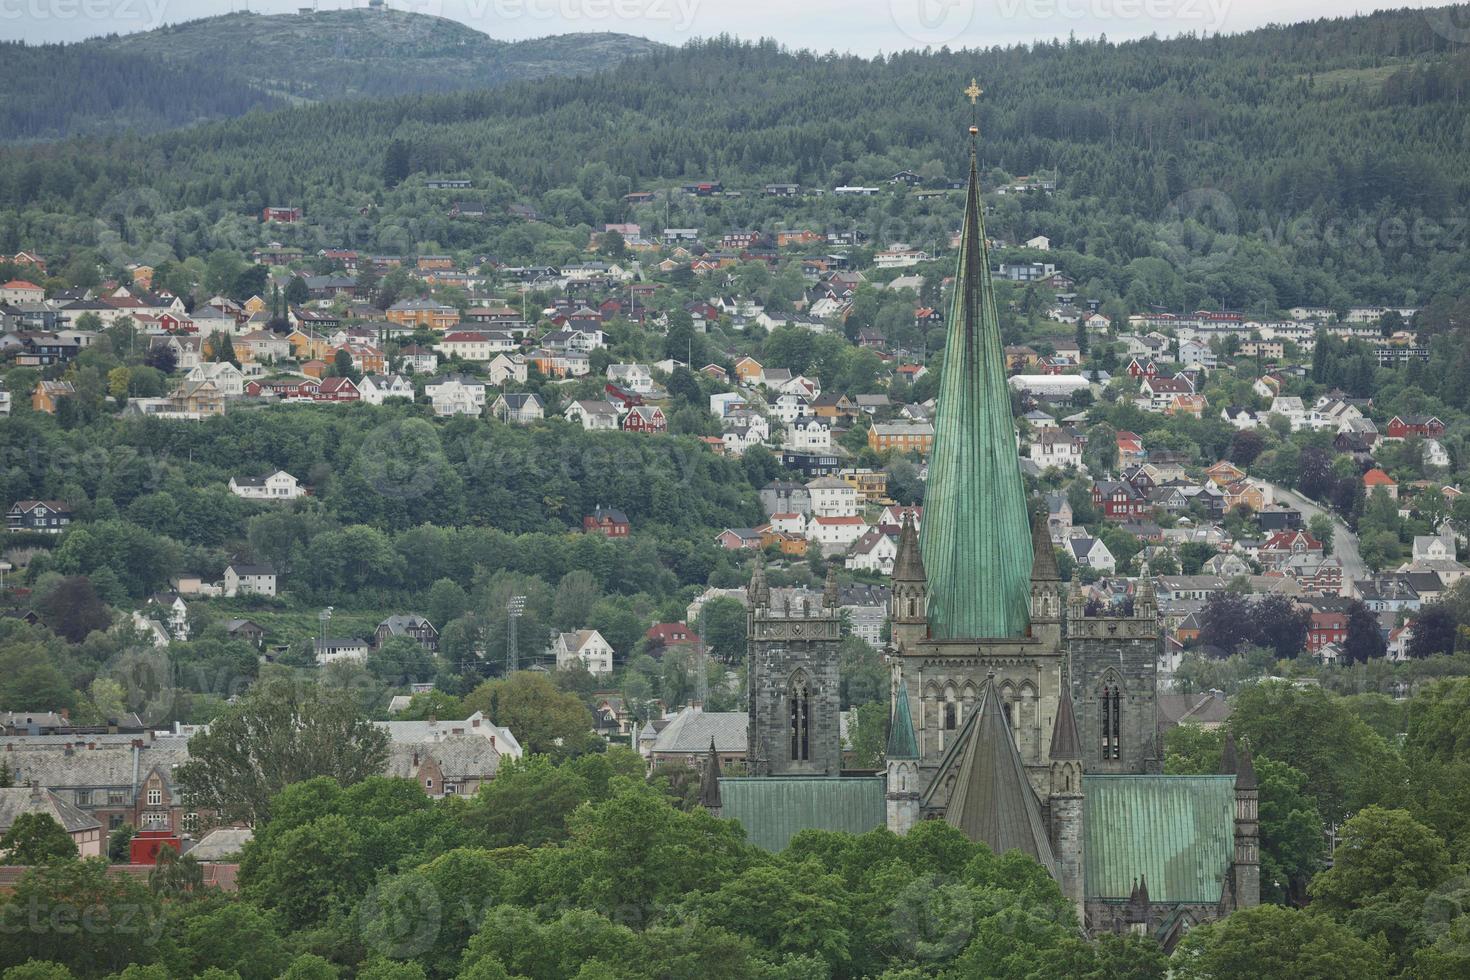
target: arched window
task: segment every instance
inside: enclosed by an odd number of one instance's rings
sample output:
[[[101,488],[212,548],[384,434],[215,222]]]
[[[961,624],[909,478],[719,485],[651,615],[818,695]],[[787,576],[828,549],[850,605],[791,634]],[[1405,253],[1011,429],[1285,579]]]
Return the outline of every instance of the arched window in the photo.
[[[944,709],[944,727],[947,731],[956,729],[957,719],[956,705],[954,701],[950,700],[945,702]]]
[[[916,598],[911,596],[907,600],[908,609],[907,616],[909,618],[914,618],[917,616],[916,605]]]
[[[1003,713],[1006,724],[1008,728],[1014,729],[1014,715],[1012,702],[1008,700],[1003,705]]]
[[[1102,687],[1100,705],[1102,759],[1120,759],[1120,723],[1121,701],[1120,688],[1109,685]]]
[[[810,736],[810,697],[804,676],[799,674],[793,678],[788,698],[790,705],[790,757],[792,761],[805,761],[809,760]]]

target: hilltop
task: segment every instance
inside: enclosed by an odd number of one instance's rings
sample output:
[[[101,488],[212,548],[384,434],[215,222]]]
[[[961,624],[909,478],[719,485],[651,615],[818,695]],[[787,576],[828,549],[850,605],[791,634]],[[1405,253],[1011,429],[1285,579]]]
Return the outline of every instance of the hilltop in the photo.
[[[105,132],[154,131],[240,115],[251,110],[353,98],[376,98],[488,88],[509,82],[597,71],[662,47],[639,37],[612,33],[567,34],[517,42],[500,41],[454,20],[387,9],[355,9],[276,15],[233,13],[126,35],[113,35],[70,45],[5,45],[0,49],[10,69],[0,81],[0,140],[48,139]]]

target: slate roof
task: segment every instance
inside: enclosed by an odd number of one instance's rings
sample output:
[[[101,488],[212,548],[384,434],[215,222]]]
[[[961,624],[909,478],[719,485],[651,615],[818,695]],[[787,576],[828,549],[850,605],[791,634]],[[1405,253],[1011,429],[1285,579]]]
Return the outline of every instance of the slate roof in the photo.
[[[712,741],[720,753],[742,755],[747,751],[749,718],[746,712],[721,712],[697,711],[686,707],[660,732],[652,747],[652,752],[675,754],[704,754],[708,751]]]
[[[253,831],[247,828],[219,828],[207,833],[188,853],[200,861],[215,861],[236,860],[244,845],[253,839]]]
[[[37,786],[20,786],[0,789],[0,834],[6,833],[20,816],[27,813],[42,813],[52,817],[68,834],[100,829],[100,822],[59,797],[48,789]]]
[[[1083,777],[1085,898],[1126,901],[1139,878],[1147,879],[1152,902],[1216,904],[1221,898],[1224,878],[1234,858],[1235,774],[1196,776],[1088,775]]]
[[[446,780],[493,778],[498,769],[502,755],[489,739],[475,734],[461,734],[424,742],[394,742],[390,744],[385,776],[411,778],[416,774],[418,767],[431,758],[437,761]]]
[[[782,777],[725,777],[720,780],[722,817],[739,821],[744,828],[749,842],[772,852],[783,850],[797,833],[810,829],[862,834],[886,824],[886,788],[883,776],[845,777]]]

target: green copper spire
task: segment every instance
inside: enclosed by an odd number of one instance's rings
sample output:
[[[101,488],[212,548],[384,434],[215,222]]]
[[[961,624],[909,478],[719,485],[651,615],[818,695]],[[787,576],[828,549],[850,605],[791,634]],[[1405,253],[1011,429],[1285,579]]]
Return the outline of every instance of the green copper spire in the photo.
[[[885,755],[885,760],[912,759],[920,758],[916,737],[912,720],[906,684],[900,680],[896,684],[896,698],[890,721],[890,728]]]
[[[931,637],[938,639],[1016,637],[1028,628],[1032,542],[1018,458],[982,219],[973,128],[970,169],[955,285],[937,400],[936,426],[921,533],[922,556],[928,575],[928,614]]]

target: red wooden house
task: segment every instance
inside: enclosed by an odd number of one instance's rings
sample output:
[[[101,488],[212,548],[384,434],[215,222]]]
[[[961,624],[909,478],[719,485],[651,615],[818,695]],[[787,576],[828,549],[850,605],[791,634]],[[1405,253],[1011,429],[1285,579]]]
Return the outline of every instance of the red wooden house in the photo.
[[[1092,498],[1094,506],[1098,508],[1106,520],[1122,522],[1134,521],[1152,514],[1152,506],[1143,492],[1130,483],[1122,481],[1097,481],[1092,488]]]
[[[1387,425],[1387,439],[1404,439],[1414,435],[1426,438],[1439,438],[1445,433],[1445,424],[1436,416],[1411,415],[1407,416],[1394,416]]]
[[[587,533],[598,533],[608,537],[627,537],[630,532],[630,523],[626,515],[619,510],[598,505],[592,514],[585,516],[583,522],[583,530]]]
[[[638,405],[631,408],[623,422],[623,430],[631,432],[654,433],[662,433],[667,431],[667,421],[662,409],[657,406]]]
[[[323,379],[314,397],[320,401],[358,401],[361,397],[360,392],[356,385],[350,378],[340,377]]]

